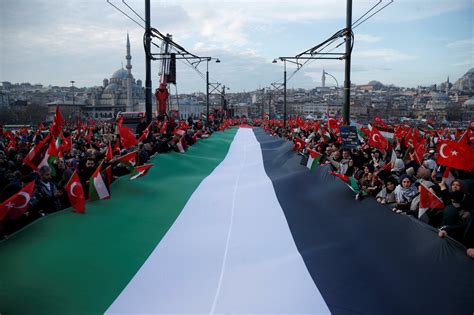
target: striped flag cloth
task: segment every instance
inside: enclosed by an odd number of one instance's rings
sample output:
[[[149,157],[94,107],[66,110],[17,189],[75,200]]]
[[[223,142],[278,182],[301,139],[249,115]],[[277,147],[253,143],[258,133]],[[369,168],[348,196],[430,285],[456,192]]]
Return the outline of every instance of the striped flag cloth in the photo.
[[[461,246],[449,238],[440,239],[433,230],[407,216],[394,215],[391,210],[369,198],[356,202],[343,183],[328,174],[328,166],[320,165],[321,171],[307,172],[300,166],[300,156],[291,152],[292,144],[267,134],[259,128],[230,128],[198,143],[184,155],[175,152],[157,155],[152,162],[156,164],[139,180],[118,180],[112,184],[113,199],[88,203],[88,215],[79,217],[67,210],[43,219],[0,244],[0,297],[2,313],[11,314],[337,314],[470,314],[474,308],[474,265]],[[443,273],[443,299],[439,298],[439,277],[442,270],[457,271]],[[35,296],[24,304],[24,296]]]
[[[308,160],[306,164],[306,166],[309,170],[314,171],[319,163],[319,161],[322,155],[316,151],[308,149],[307,151],[308,155]]]
[[[110,193],[105,180],[104,179],[101,173],[102,162],[101,162],[91,177],[89,183],[89,199],[94,200],[101,199],[99,200],[111,198],[110,197]]]
[[[138,166],[135,168],[136,170],[132,176],[131,175],[130,180],[133,180],[146,175],[150,169],[154,164],[145,164],[147,165]]]

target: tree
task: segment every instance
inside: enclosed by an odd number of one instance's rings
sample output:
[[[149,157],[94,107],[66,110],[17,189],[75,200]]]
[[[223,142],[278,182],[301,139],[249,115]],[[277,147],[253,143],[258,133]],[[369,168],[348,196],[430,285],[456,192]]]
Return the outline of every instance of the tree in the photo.
[[[8,107],[0,109],[0,124],[36,125],[46,120],[48,113],[47,107],[36,104],[30,104],[24,107]]]
[[[460,106],[456,105],[449,105],[446,107],[447,119],[449,121],[461,121],[462,119],[462,109]]]

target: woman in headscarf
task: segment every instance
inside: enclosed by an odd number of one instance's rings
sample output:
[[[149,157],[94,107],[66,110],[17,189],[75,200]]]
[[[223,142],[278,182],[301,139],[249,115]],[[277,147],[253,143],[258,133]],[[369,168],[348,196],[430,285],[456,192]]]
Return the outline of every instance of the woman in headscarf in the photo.
[[[384,188],[377,194],[376,199],[378,203],[384,204],[391,205],[396,203],[395,190],[395,189],[398,184],[398,182],[394,177],[390,176],[385,180],[384,184]]]
[[[402,174],[399,179],[400,184],[395,188],[395,192],[396,206],[393,210],[395,211],[400,210],[409,210],[411,202],[415,197],[418,193],[418,189],[415,187],[413,179],[407,174]]]

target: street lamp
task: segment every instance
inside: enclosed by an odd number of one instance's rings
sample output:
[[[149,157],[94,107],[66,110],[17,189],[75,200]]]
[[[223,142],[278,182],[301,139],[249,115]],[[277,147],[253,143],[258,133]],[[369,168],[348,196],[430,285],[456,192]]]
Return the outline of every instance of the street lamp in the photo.
[[[80,111],[76,110],[75,105],[75,100],[74,89],[74,85],[75,81],[73,80],[71,80],[70,83],[71,83],[72,99],[72,103],[73,107],[72,109],[75,113],[76,114],[76,118],[80,117],[79,116],[79,112]]]
[[[337,79],[332,75],[327,72],[323,69],[323,76],[328,75],[334,79],[336,83],[337,89],[336,88],[337,94],[338,95],[339,95],[338,91],[339,87]],[[327,109],[326,107],[327,113],[328,116],[329,114],[329,103],[327,103]]]
[[[284,127],[286,127],[287,113],[287,76],[286,63],[287,61],[293,63],[297,65],[297,69],[301,68],[303,66],[299,62],[290,60],[290,57],[279,57],[278,59],[279,59],[284,62],[284,78],[283,82],[284,102],[284,114],[283,112],[284,120]],[[271,62],[273,63],[277,63],[277,59],[275,59]],[[291,58],[294,59],[296,58]]]
[[[338,82],[336,78],[335,77],[324,70],[323,69],[323,74],[326,75],[328,75],[334,79],[336,83],[337,88],[339,88]]]
[[[227,106],[227,102],[225,98],[226,89],[228,90],[231,88],[224,86],[222,87],[221,98],[221,108],[225,117],[227,117],[227,110],[228,112]]]
[[[75,81],[71,80],[73,81],[70,81],[71,85],[72,96],[73,106],[75,105],[74,90],[74,85]]]
[[[216,63],[220,63],[220,62],[219,58],[217,58],[207,57],[206,60],[206,123],[208,126],[209,118],[209,107],[210,103],[209,98],[209,84],[210,86],[209,79],[209,61],[214,60],[215,60]]]
[[[271,110],[272,96],[272,92],[271,87],[268,87],[267,91],[269,95],[268,112],[268,116],[270,120]]]

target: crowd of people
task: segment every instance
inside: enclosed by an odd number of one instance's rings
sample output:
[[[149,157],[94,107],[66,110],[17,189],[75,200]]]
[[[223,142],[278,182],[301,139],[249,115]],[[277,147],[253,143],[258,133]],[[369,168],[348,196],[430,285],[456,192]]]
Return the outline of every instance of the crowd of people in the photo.
[[[389,126],[379,119],[383,125],[377,129],[376,125],[357,127],[359,134],[359,145],[346,147],[339,130],[341,122],[331,118],[326,121],[303,121],[297,118],[288,120],[286,126],[279,120],[266,120],[263,125],[266,131],[274,136],[278,136],[295,143],[293,149],[306,158],[311,155],[322,165],[327,165],[332,169],[331,173],[345,180],[355,192],[355,199],[374,198],[379,203],[384,205],[396,214],[412,216],[438,229],[440,237],[450,236],[465,246],[470,257],[474,257],[474,127],[471,121],[469,128],[462,130],[450,130],[446,128],[422,130],[415,126]],[[390,141],[383,136],[382,129],[389,130],[383,134],[392,136]]]
[[[98,170],[104,174],[108,186],[118,177],[128,174],[133,170],[130,166],[135,167],[146,164],[154,155],[172,151],[184,152],[200,139],[209,137],[215,131],[222,130],[240,121],[227,119],[209,119],[209,123],[204,123],[200,120],[176,120],[165,117],[157,118],[149,125],[143,117],[136,127],[128,128],[122,121],[110,122],[93,121],[74,123],[64,121],[57,111],[55,120],[47,130],[42,123],[35,129],[21,128],[14,130],[7,130],[0,126],[0,237],[4,238],[35,220],[41,217],[71,206],[65,187],[75,171],[79,175],[85,199],[89,198],[91,176]],[[22,193],[26,197],[20,202],[8,202],[15,196]],[[24,192],[28,184],[34,182],[34,188],[30,195]],[[131,154],[133,158],[124,163],[122,158]]]
[[[331,117],[324,121],[304,121],[300,119],[291,119],[285,124],[280,120],[256,120],[253,125],[260,125],[269,133],[295,143],[294,150],[305,156],[312,155],[319,163],[328,165],[335,175],[353,183],[351,187],[356,192],[355,199],[372,198],[397,214],[412,216],[438,229],[440,237],[450,236],[468,248],[468,255],[474,258],[474,123],[464,130],[453,131],[446,128],[435,130],[421,130],[415,126],[388,126],[380,119],[372,126],[358,126],[359,142],[357,146],[347,146],[340,132],[341,122]],[[48,130],[42,124],[34,129],[21,128],[15,131],[0,129],[0,237],[5,237],[38,218],[71,206],[65,187],[76,171],[85,195],[85,200],[89,198],[91,176],[98,171],[103,173],[108,185],[118,177],[128,174],[137,166],[147,164],[154,155],[172,151],[183,152],[200,139],[208,137],[214,132],[246,121],[239,119],[209,119],[208,124],[201,120],[176,120],[161,116],[148,125],[144,119],[132,130],[122,125],[123,121],[109,122],[93,121],[74,123],[64,121],[57,111],[55,119]],[[35,183],[30,196],[24,199],[23,211],[9,211],[8,200],[26,189],[31,182]],[[380,132],[376,126],[392,135],[389,142]],[[125,163],[122,157],[134,155]]]

